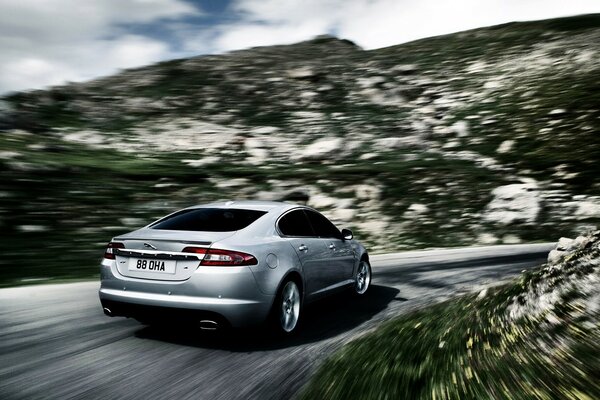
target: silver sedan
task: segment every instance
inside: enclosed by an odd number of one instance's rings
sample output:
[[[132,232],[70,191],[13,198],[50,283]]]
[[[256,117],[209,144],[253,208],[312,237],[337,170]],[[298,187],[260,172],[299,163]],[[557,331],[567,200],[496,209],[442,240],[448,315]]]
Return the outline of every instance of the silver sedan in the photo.
[[[240,327],[272,321],[277,330],[290,334],[297,328],[304,304],[349,287],[360,296],[368,290],[371,278],[371,269],[366,249],[353,238],[352,232],[347,229],[339,230],[324,216],[312,208],[279,202],[236,201],[195,206],[178,211],[138,230],[113,238],[108,245],[101,264],[101,285],[99,296],[106,315],[132,317],[143,323],[150,323],[167,318],[183,318],[199,324],[201,329],[215,329],[222,325]]]

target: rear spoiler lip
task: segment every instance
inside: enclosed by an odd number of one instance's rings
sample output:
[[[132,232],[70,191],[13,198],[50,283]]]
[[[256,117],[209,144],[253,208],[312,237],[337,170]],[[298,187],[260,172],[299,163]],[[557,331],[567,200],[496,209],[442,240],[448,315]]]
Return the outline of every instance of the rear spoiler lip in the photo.
[[[200,254],[178,252],[164,251],[154,251],[146,250],[130,249],[124,248],[126,249],[115,249],[114,253],[119,256],[130,257],[145,258],[156,259],[179,260],[201,260],[205,257],[203,253],[201,257]]]
[[[209,246],[213,244],[213,242],[203,241],[191,241],[187,240],[169,239],[147,238],[124,237],[116,237],[111,240],[114,241],[126,241],[130,240],[143,241],[147,241],[151,242],[155,241],[160,242],[173,242],[187,244],[192,244],[205,246]]]

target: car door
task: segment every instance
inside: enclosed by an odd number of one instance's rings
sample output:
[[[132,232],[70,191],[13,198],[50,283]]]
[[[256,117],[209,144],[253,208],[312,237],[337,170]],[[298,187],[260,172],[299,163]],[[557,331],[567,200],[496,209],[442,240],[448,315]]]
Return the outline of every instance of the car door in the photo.
[[[295,209],[283,215],[278,222],[278,229],[280,234],[283,239],[287,240],[294,250],[298,257],[302,266],[305,284],[305,289],[307,296],[323,290],[328,285],[328,280],[326,276],[326,271],[322,268],[328,261],[329,252],[321,240],[316,235],[309,221],[304,209]]]
[[[349,242],[344,240],[339,230],[325,217],[321,214],[313,210],[306,210],[310,222],[315,232],[322,244],[327,250],[327,262],[322,265],[323,270],[322,273],[325,277],[326,283],[325,287],[335,287],[352,281],[354,262],[354,252]]]

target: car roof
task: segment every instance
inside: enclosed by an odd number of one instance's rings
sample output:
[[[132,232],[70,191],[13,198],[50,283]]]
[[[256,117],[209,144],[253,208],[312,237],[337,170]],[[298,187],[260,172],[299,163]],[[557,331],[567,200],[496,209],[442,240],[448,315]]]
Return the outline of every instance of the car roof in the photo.
[[[195,208],[218,208],[241,209],[249,209],[269,212],[274,211],[283,212],[289,209],[300,207],[304,207],[306,206],[291,203],[272,201],[246,200],[240,200],[238,201],[227,201],[196,205],[188,208],[194,209]]]

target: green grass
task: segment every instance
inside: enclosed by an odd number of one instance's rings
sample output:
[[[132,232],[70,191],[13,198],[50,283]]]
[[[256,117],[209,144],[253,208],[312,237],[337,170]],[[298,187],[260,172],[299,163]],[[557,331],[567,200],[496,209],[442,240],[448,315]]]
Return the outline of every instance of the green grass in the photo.
[[[544,279],[553,281],[556,286],[569,276],[590,274],[595,270],[590,261],[599,258],[600,251],[589,248],[579,253],[560,273],[540,269],[523,275],[518,282],[491,290],[482,300],[475,295],[469,295],[427,308],[387,322],[375,331],[348,344],[322,364],[299,398],[304,399],[562,399],[595,399],[600,397],[600,331],[597,320],[581,315],[581,293],[571,292],[564,295],[554,312],[561,322],[549,327],[544,322],[545,315],[511,321],[506,317],[506,309],[514,298]]]
[[[267,170],[239,163],[222,163],[199,169],[187,167],[180,159],[197,158],[195,154],[173,153],[148,158],[122,154],[110,149],[100,150],[62,141],[54,136],[40,135],[0,136],[0,145],[3,149],[21,153],[14,161],[27,163],[29,170],[14,169],[8,160],[1,163],[3,169],[11,172],[0,177],[0,221],[2,225],[0,247],[0,285],[17,284],[23,279],[69,279],[86,278],[94,275],[105,244],[111,237],[136,228],[123,224],[123,218],[135,218],[143,225],[176,209],[234,196],[231,191],[217,188],[207,178],[225,180],[243,177],[251,181],[257,190],[270,190],[269,180],[305,182],[308,175],[312,182],[328,180],[334,185],[319,188],[325,193],[361,182],[369,182],[374,175],[383,188],[382,205],[395,222],[403,223],[403,214],[412,203],[426,203],[431,209],[418,223],[408,224],[403,231],[393,235],[386,241],[389,250],[416,248],[469,245],[476,234],[471,228],[478,223],[476,215],[489,200],[491,190],[505,181],[470,162],[446,160],[438,157],[418,157],[412,161],[402,161],[396,153],[385,153],[377,158],[377,163],[357,162],[353,156],[340,161],[344,168],[334,168],[318,163],[294,165],[282,163],[276,168]],[[520,237],[532,241],[550,239],[544,229],[533,230]],[[368,245],[377,244],[370,232],[357,230],[357,238]],[[23,232],[21,227],[29,225],[42,226],[43,232]],[[426,192],[431,185],[445,188],[441,195]],[[45,150],[31,149],[30,144],[47,146]],[[159,182],[170,182],[170,187],[154,187]],[[506,233],[519,233],[517,225]],[[446,187],[448,181],[456,182],[456,186]]]

